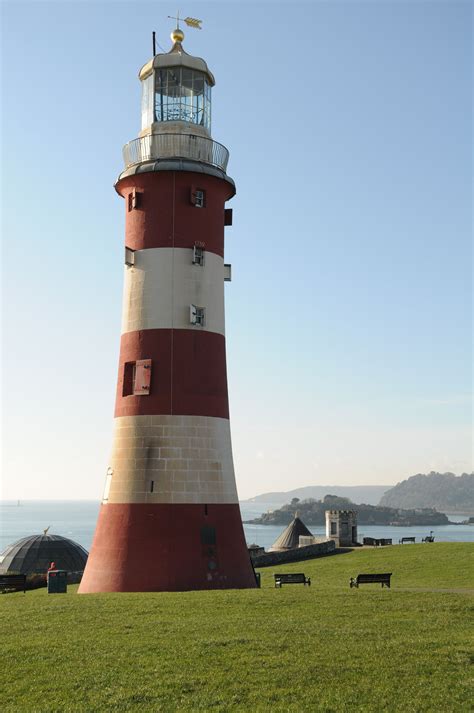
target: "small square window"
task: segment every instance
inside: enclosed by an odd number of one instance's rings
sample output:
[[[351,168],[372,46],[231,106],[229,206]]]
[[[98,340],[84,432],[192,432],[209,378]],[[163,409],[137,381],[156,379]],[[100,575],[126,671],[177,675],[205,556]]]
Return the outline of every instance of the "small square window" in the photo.
[[[190,305],[190,323],[195,325],[204,326],[204,308],[194,305]]]
[[[193,248],[193,264],[201,266],[205,265],[204,264],[204,248],[197,245],[196,244]]]
[[[191,203],[196,207],[201,208],[205,207],[205,190],[193,187],[191,190]]]

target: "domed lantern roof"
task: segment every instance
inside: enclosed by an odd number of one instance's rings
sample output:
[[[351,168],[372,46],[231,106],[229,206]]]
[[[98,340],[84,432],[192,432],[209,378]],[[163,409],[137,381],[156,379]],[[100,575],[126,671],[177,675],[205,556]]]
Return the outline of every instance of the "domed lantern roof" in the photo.
[[[141,68],[139,75],[141,81],[151,74],[153,70],[164,68],[181,66],[199,71],[206,75],[211,86],[215,86],[215,79],[204,59],[188,54],[183,48],[181,44],[185,34],[179,29],[179,36],[176,30],[170,35],[175,42],[169,52],[158,54]]]
[[[28,575],[37,574],[45,574],[51,563],[55,563],[57,569],[62,569],[71,572],[83,572],[89,553],[79,544],[67,538],[57,535],[42,534],[25,537],[6,547],[0,556],[0,574],[17,573]]]

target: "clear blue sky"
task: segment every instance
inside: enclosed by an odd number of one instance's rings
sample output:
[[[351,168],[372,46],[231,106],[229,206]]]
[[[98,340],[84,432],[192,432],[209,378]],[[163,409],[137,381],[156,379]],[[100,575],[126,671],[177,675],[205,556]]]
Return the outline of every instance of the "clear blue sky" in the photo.
[[[233,264],[233,282],[226,286],[228,373],[236,476],[241,497],[310,484],[391,484],[418,472],[471,470],[471,196],[472,4],[452,1],[430,2],[189,3],[179,11],[204,20],[202,32],[187,28],[184,49],[206,59],[217,80],[213,93],[213,137],[230,149],[229,173],[237,182],[233,227],[227,230],[226,261]],[[2,3],[3,305],[2,355],[4,468],[2,497],[100,497],[110,450],[119,341],[123,266],[124,208],[112,185],[121,170],[121,146],[138,135],[140,118],[138,69],[151,57],[151,31],[157,30],[159,43],[168,51],[175,4],[155,2],[7,2]]]

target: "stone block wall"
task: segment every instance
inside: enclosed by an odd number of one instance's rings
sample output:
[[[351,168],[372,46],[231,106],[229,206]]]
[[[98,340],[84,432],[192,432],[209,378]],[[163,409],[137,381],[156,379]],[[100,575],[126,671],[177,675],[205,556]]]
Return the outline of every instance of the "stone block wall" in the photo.
[[[283,551],[268,552],[251,558],[255,568],[265,567],[310,559],[325,555],[335,551],[336,545],[334,540],[329,540],[315,544]]]

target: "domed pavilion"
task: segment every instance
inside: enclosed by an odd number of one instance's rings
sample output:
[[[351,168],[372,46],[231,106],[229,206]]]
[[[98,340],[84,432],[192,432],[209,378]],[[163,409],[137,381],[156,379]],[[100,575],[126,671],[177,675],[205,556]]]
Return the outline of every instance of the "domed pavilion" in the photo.
[[[89,553],[79,544],[67,538],[57,535],[42,534],[25,537],[6,547],[0,556],[0,574],[18,573],[28,575],[45,574],[53,561],[57,569],[66,570],[71,573],[83,573]]]

